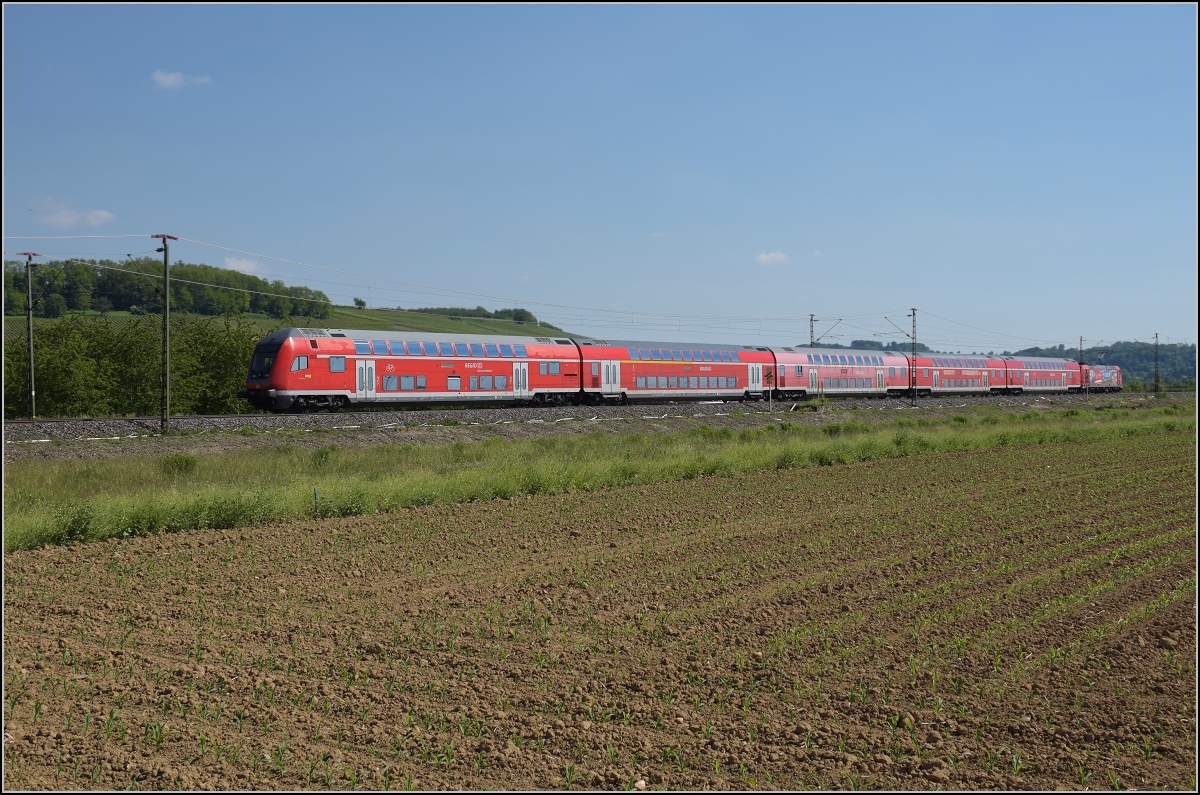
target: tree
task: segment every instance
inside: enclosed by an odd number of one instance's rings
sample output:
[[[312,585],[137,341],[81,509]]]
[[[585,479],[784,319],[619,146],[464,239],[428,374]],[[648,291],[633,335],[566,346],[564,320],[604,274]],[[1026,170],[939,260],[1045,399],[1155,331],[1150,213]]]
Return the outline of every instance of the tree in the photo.
[[[358,297],[354,297],[353,300],[354,306],[361,309],[366,308],[366,301]]]
[[[44,298],[42,302],[42,315],[48,318],[58,318],[63,316],[67,309],[67,301],[62,295],[55,293]]]

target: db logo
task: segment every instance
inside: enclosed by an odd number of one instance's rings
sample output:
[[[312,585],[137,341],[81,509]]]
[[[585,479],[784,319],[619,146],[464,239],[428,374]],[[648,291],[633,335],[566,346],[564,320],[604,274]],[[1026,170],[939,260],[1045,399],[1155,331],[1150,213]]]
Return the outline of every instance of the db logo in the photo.
[[[395,368],[395,365],[388,363],[385,368],[387,372],[393,372]]]

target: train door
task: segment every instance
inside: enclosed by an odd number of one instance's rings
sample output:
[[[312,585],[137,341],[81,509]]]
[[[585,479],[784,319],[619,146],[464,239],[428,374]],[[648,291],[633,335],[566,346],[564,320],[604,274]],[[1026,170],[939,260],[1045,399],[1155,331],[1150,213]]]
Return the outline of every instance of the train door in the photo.
[[[817,368],[809,367],[809,388],[814,393],[818,392],[819,386],[819,374]]]
[[[528,362],[514,362],[513,367],[513,389],[515,397],[522,398],[527,398],[531,396],[528,384]]]
[[[1024,387],[1029,389],[1030,383],[1030,373],[1026,370],[1024,373]]]
[[[876,388],[881,391],[884,390],[885,386],[884,372],[881,368],[876,371]]]
[[[989,375],[987,371],[982,371],[982,379],[981,383],[983,388],[986,389],[989,387]]]
[[[749,367],[749,391],[753,393],[762,391],[762,366],[758,364],[751,364]]]
[[[1061,375],[1061,385],[1064,390],[1067,386],[1067,372],[1062,372]]]
[[[356,368],[357,372],[356,378],[357,396],[358,400],[374,400],[376,396],[375,387],[375,360],[357,360]]]
[[[940,389],[940,371],[934,369],[933,376],[933,388],[936,392],[936,390]]]
[[[603,363],[603,382],[602,393],[607,396],[619,396],[621,392],[620,371],[620,361],[607,361]]]

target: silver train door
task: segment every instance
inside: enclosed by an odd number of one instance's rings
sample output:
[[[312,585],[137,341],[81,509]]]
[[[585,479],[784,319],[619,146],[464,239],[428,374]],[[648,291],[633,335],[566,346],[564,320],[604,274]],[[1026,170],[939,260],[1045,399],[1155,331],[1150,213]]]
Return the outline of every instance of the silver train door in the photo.
[[[621,392],[620,369],[620,361],[603,361],[603,370],[602,394],[606,396],[619,396]]]
[[[982,386],[985,390],[989,388],[989,380],[988,382],[989,375],[986,370],[982,372]]]
[[[762,365],[758,364],[750,364],[748,370],[748,377],[749,383],[748,390],[752,393],[762,393]]]
[[[809,388],[813,393],[817,393],[819,388],[819,374],[817,368],[813,367],[809,367]]]
[[[880,391],[884,391],[885,383],[884,370],[880,369],[876,369],[876,388]]]
[[[356,367],[356,392],[358,400],[374,400],[376,396],[375,389],[375,360],[357,360]]]
[[[933,389],[936,390],[940,389],[940,371],[934,369],[933,376]]]
[[[513,367],[513,387],[514,395],[519,398],[527,398],[531,395],[528,384],[528,362],[514,362]]]

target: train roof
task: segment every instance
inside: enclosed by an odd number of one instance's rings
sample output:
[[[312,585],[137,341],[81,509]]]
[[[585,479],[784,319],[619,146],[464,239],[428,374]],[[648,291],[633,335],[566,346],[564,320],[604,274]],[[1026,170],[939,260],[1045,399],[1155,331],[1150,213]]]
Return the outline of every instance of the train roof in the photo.
[[[269,336],[281,339],[286,337],[327,338],[331,337],[364,340],[444,342],[482,341],[531,345],[573,345],[570,338],[562,335],[554,336],[522,336],[499,334],[473,334],[443,333],[419,331],[374,330],[299,328],[282,329]]]
[[[869,349],[832,348],[801,346],[769,346],[758,349],[763,350],[769,350],[776,353],[803,354],[854,355],[891,356],[907,359],[909,355],[905,352],[892,350]]]
[[[664,341],[599,339],[587,337],[573,337],[572,339],[581,347],[605,347],[622,348],[691,350],[695,349],[706,350],[748,351],[758,350],[767,351],[765,347],[711,343],[707,342],[668,342]]]

